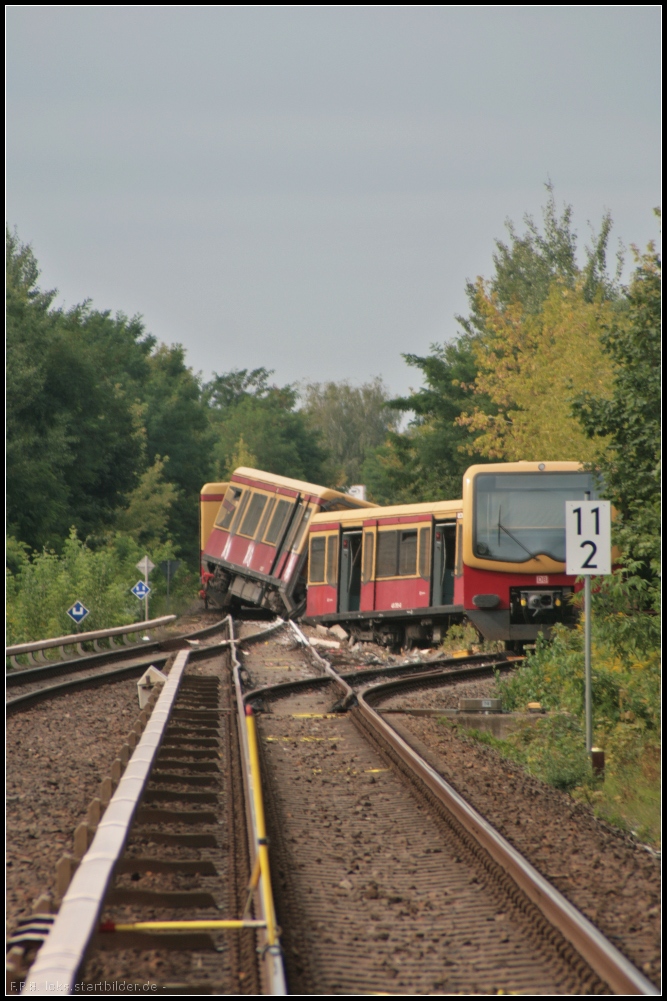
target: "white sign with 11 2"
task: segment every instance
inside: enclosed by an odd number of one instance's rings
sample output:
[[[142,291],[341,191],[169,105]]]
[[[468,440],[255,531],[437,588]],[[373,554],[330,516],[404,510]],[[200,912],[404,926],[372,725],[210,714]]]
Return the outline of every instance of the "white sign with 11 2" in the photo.
[[[612,570],[611,565],[611,505],[609,501],[594,500],[596,501],[566,501],[565,523],[566,531],[566,574],[578,576],[594,576],[610,574]]]

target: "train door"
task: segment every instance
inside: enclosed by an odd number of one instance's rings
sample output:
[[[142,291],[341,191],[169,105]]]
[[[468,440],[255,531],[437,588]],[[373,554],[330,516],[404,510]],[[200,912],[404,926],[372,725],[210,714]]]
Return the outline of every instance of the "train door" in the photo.
[[[299,497],[291,510],[288,510],[288,517],[281,528],[280,537],[277,542],[276,549],[276,555],[271,571],[271,575],[277,577],[281,577],[287,561],[291,545],[297,530],[300,524],[306,502]],[[294,504],[291,500],[289,504]]]
[[[362,530],[343,532],[341,550],[339,604],[340,612],[358,611],[360,607],[361,583]]]
[[[433,593],[432,606],[450,605],[454,603],[454,583],[455,561],[456,527],[454,523],[439,523],[435,524],[434,541],[433,566]]]

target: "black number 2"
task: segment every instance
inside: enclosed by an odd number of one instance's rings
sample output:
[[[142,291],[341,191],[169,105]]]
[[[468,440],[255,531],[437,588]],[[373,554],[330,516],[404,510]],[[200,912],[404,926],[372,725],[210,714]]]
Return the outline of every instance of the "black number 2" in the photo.
[[[582,569],[586,568],[597,569],[597,564],[591,563],[591,559],[595,556],[597,551],[597,547],[595,543],[591,541],[585,541],[580,544],[580,549],[586,546],[590,546],[592,551],[591,551],[586,560],[582,565]]]

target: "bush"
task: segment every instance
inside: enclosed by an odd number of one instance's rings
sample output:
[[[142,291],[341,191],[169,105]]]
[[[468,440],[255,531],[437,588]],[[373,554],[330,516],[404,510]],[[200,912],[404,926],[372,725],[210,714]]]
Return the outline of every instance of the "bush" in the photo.
[[[80,540],[73,528],[60,555],[47,549],[30,555],[15,541],[11,547],[12,564],[7,570],[7,644],[15,644],[69,634],[75,631],[74,624],[66,613],[74,602],[81,601],[90,611],[81,630],[101,629],[142,621],[145,607],[130,590],[142,576],[135,566],[146,551],[130,537],[118,534],[110,542],[93,549]],[[150,578],[151,589],[149,614],[152,618],[164,614],[166,602],[166,579],[159,569],[160,562],[174,557],[171,542],[153,548],[150,556],[156,567]],[[194,600],[198,582],[182,565],[170,585],[170,610],[175,611]]]
[[[605,750],[606,768],[604,782],[594,778],[585,752],[584,729],[584,664],[583,625],[571,631],[563,627],[556,628],[551,642],[539,637],[534,653],[530,653],[521,667],[506,678],[497,677],[497,689],[506,710],[524,710],[528,702],[537,701],[554,715],[526,725],[495,745],[500,752],[524,764],[528,771],[552,785],[572,792],[573,797],[589,802],[599,816],[654,843],[660,839],[660,654],[651,641],[656,636],[652,622],[625,621],[622,629],[611,628],[609,622],[617,613],[609,607],[611,591],[619,588],[619,581],[611,581],[608,590],[601,588],[593,599],[592,692],[593,742]]]

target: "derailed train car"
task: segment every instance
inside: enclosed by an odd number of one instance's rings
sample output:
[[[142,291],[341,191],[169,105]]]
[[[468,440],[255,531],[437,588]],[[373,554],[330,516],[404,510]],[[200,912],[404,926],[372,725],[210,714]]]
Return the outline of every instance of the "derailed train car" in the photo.
[[[468,618],[485,639],[503,641],[510,649],[535,640],[539,632],[547,634],[557,621],[573,625],[576,615],[572,602],[576,579],[565,574],[565,501],[597,496],[593,475],[574,462],[518,462],[469,467],[463,478],[463,500],[401,506],[313,517],[310,526],[307,623],[344,623],[356,638],[409,646],[414,642],[438,642],[450,623]]]
[[[372,504],[321,486],[241,466],[235,470],[228,484],[213,483],[203,486],[200,497],[202,595],[207,605],[225,609],[236,602],[264,607],[283,615],[296,615],[305,608],[306,586],[307,532],[311,518],[319,511],[333,511],[372,506]]]

